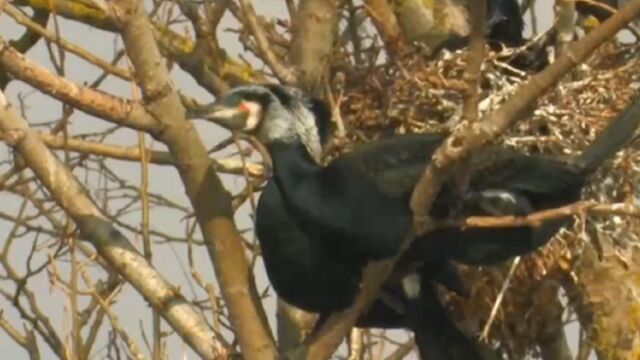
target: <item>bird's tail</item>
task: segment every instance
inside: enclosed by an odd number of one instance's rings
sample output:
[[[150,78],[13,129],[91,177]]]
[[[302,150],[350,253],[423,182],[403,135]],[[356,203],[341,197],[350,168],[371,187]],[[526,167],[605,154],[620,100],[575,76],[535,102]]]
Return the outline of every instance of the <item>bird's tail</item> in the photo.
[[[574,160],[574,164],[588,172],[592,172],[596,170],[602,162],[611,157],[631,140],[635,136],[637,129],[640,124],[640,99],[636,99],[632,104],[628,105],[622,113],[618,115],[601,134],[597,136],[593,143],[589,146]]]
[[[423,280],[421,286],[421,295],[419,301],[415,301],[409,308],[410,315],[414,315],[411,327],[415,335],[416,344],[420,353],[420,357],[425,360],[435,359],[444,360],[482,360],[483,358],[480,354],[473,341],[460,331],[447,315],[447,311],[441,303],[437,295],[436,290],[428,279]]]

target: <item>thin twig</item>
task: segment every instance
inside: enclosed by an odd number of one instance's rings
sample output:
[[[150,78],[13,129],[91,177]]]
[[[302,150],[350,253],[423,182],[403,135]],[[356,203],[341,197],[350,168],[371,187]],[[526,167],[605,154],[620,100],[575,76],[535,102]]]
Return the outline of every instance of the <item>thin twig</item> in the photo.
[[[75,137],[69,137],[66,143],[66,147],[69,151],[100,156],[127,161],[140,161],[142,155],[139,146],[123,146],[107,144],[103,142],[83,140]],[[217,171],[222,173],[239,174],[243,174],[245,170],[253,177],[261,178],[264,174],[264,170],[261,164],[250,162],[243,163],[242,161],[231,158],[224,158],[220,159],[213,159]],[[158,165],[175,165],[176,163],[173,157],[169,152],[153,150],[147,148],[145,156],[150,163]],[[34,131],[34,134],[38,136],[49,148],[56,149],[65,149],[65,144],[64,136],[59,135],[53,135],[46,132]],[[0,130],[0,141],[7,141],[9,136]]]
[[[547,221],[580,214],[587,212],[602,214],[628,216],[636,218],[640,218],[640,209],[628,203],[600,204],[593,201],[579,201],[574,203],[563,206],[557,208],[541,210],[524,216],[499,216],[495,217],[487,216],[474,216],[467,218],[461,222],[443,222],[442,225],[449,226],[474,227],[511,227],[530,226],[535,227]]]
[[[281,62],[277,57],[270,47],[269,42],[263,30],[258,21],[256,12],[249,0],[240,0],[244,21],[249,28],[255,40],[262,59],[273,72],[278,79],[283,83],[292,85],[296,83],[297,79],[294,73]]]
[[[491,311],[490,316],[487,322],[484,327],[481,335],[479,340],[487,341],[490,328],[494,320],[501,303],[503,299],[512,277],[520,261],[521,257],[519,256],[513,260],[507,276],[495,301]]]
[[[18,23],[32,30],[49,41],[56,43],[61,48],[72,53],[107,72],[124,80],[131,81],[132,77],[130,72],[114,65],[92,54],[88,51],[80,47],[49,31],[44,27],[32,20],[11,4],[6,4],[5,8],[5,12],[10,16]]]

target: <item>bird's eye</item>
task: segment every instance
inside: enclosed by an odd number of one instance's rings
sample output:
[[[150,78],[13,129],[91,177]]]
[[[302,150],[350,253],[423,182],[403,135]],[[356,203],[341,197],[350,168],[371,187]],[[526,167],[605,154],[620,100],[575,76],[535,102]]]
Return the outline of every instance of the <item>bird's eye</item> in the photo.
[[[224,100],[224,104],[229,107],[237,107],[241,104],[242,100],[242,98],[236,94],[235,94],[227,96]]]

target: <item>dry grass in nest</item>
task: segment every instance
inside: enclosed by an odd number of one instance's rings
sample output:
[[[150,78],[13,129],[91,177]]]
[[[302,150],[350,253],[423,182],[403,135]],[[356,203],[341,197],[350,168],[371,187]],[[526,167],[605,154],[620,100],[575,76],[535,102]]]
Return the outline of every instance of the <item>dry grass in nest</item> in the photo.
[[[349,79],[341,104],[341,116],[346,129],[347,144],[360,143],[391,134],[418,132],[446,131],[461,119],[464,85],[462,78],[464,67],[464,52],[442,54],[433,62],[426,62],[417,57],[408,58],[396,63],[379,66],[362,78]],[[536,103],[535,109],[526,114],[500,141],[505,145],[526,151],[546,153],[561,157],[569,157],[579,152],[635,97],[640,86],[640,62],[636,49],[610,43],[602,47],[586,64],[582,65]],[[557,299],[558,290],[569,275],[580,287],[580,274],[584,267],[582,256],[585,249],[593,249],[594,240],[607,243],[611,249],[627,247],[638,243],[639,225],[638,220],[611,216],[589,217],[587,224],[579,218],[572,229],[564,230],[547,246],[523,258],[510,281],[510,285],[491,328],[490,339],[508,345],[505,350],[516,358],[521,358],[538,344],[545,331],[546,322],[552,317],[568,316]],[[477,334],[485,324],[509,269],[509,264],[482,269],[462,267],[472,294],[470,302],[453,296],[450,300],[465,328]],[[601,202],[638,202],[633,184],[640,183],[640,153],[632,147],[604,165],[592,178],[591,184],[585,191],[585,196]],[[481,113],[495,109],[527,79],[525,75],[514,72],[490,55],[483,65]],[[602,262],[596,261],[589,266],[604,266]]]

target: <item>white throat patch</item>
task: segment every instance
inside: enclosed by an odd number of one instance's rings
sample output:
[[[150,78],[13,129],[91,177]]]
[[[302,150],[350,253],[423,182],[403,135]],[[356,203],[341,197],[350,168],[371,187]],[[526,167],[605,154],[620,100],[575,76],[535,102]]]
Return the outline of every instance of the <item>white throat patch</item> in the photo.
[[[315,161],[320,164],[322,149],[319,134],[319,130],[316,125],[315,116],[309,109],[306,96],[300,91],[294,88],[287,88],[292,97],[291,105],[285,107],[274,95],[271,103],[265,111],[262,117],[258,116],[264,122],[258,131],[258,139],[267,143],[273,141],[293,142],[300,141]]]
[[[259,124],[261,120],[262,114],[262,106],[258,103],[251,101],[243,101],[242,106],[245,107],[248,111],[247,119],[244,130],[248,131],[252,131],[256,129]]]

